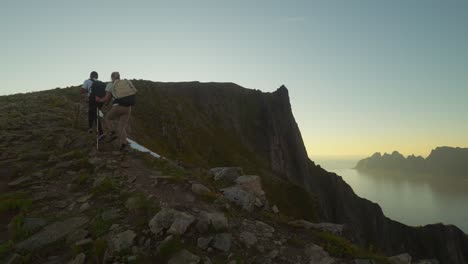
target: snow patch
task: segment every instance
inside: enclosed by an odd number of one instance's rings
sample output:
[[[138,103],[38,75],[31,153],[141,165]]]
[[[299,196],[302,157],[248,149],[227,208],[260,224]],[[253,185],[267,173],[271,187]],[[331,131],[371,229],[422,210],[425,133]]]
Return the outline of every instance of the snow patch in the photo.
[[[128,138],[127,137],[127,141],[129,142],[131,148],[141,152],[148,153],[154,157],[156,158],[160,158],[162,157],[158,154],[150,150],[134,141]]]

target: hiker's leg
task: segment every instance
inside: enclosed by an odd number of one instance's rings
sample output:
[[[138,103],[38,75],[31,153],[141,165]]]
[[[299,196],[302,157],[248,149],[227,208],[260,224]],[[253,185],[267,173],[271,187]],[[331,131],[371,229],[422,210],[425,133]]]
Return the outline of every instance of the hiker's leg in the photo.
[[[98,127],[99,135],[102,135],[103,134],[103,130],[101,122],[101,117],[99,116],[99,112],[101,111],[103,104],[104,103],[97,103],[97,106],[98,110],[97,115],[100,117],[97,117],[97,121]]]
[[[119,133],[119,142],[121,146],[127,144],[127,131],[126,131],[129,121],[131,113],[131,107],[127,107],[119,106],[120,107],[120,111],[119,111],[121,114],[119,120],[119,129],[118,127]]]
[[[117,106],[112,106],[110,110],[106,114],[103,121],[103,125],[105,130],[110,132],[113,131],[113,123],[112,121],[116,119],[118,116],[118,111]]]
[[[88,105],[88,128],[91,129],[93,128],[96,117],[96,102],[93,100],[89,100]]]

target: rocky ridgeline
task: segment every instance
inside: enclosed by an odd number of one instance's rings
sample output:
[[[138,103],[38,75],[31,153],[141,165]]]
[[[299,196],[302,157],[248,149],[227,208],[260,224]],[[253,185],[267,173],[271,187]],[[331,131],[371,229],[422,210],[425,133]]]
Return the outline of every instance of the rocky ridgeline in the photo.
[[[67,95],[56,90],[42,93],[0,98],[0,263],[68,263],[72,264],[95,263],[286,263],[361,263],[411,263],[411,257],[407,254],[386,258],[372,251],[358,248],[344,238],[346,226],[327,223],[314,223],[300,219],[293,219],[282,214],[281,209],[268,201],[259,176],[247,175],[239,167],[224,167],[207,170],[185,169],[166,159],[159,159],[133,151],[126,153],[116,152],[110,143],[102,143],[100,153],[94,149],[94,137],[85,133],[85,107],[70,99],[74,94]],[[419,263],[438,263],[435,261],[420,261]]]

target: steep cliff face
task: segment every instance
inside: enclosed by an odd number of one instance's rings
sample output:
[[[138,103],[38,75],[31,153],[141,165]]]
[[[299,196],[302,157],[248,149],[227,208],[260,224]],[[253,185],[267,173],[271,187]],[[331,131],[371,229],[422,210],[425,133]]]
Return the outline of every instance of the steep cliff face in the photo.
[[[134,81],[139,90],[138,103],[133,114],[132,135],[144,144],[164,155],[179,160],[187,165],[217,166],[234,165],[242,166],[249,172],[261,174],[265,177],[285,179],[308,191],[311,196],[318,197],[319,216],[324,220],[348,224],[355,240],[365,245],[374,245],[390,254],[408,252],[417,258],[434,257],[446,263],[468,264],[468,238],[461,230],[451,226],[435,225],[418,228],[412,228],[386,218],[378,205],[357,196],[350,187],[337,175],[323,170],[308,159],[301,135],[292,113],[287,89],[283,86],[273,93],[263,93],[257,90],[246,89],[231,83],[156,83],[145,81]],[[294,201],[284,206],[297,207],[311,204],[304,199],[299,199],[295,192],[281,193],[283,200]]]

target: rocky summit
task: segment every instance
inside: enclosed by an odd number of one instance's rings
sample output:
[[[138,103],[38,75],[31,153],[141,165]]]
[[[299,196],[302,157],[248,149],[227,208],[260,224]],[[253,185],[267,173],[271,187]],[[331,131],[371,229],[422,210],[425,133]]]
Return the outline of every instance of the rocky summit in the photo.
[[[230,83],[158,83],[134,80],[139,92],[137,105],[133,111],[130,137],[159,156],[133,149],[120,153],[111,143],[104,140],[96,151],[95,137],[86,131],[86,107],[76,87],[0,97],[0,263],[276,263],[468,263],[468,237],[454,226],[435,225],[417,228],[408,227],[384,217],[379,206],[356,196],[349,186],[336,175],[324,171],[308,159],[300,133],[292,115],[287,89],[283,86],[273,93],[263,93],[257,90],[246,89]]]

